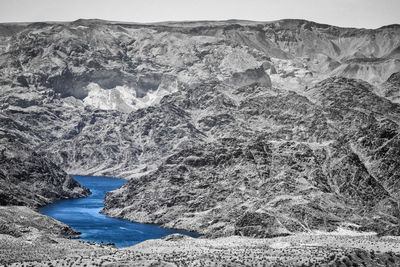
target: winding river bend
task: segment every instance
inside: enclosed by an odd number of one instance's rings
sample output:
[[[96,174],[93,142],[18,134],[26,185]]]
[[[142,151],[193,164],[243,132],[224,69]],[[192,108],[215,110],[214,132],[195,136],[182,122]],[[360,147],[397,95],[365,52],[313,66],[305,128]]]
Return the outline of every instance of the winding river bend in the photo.
[[[107,192],[118,188],[124,184],[126,180],[114,178],[93,176],[73,176],[79,183],[91,190],[92,194],[85,198],[66,200],[61,200],[40,209],[42,213],[60,221],[70,226],[74,229],[82,232],[81,239],[87,241],[103,242],[106,243],[111,242],[120,247],[124,247],[136,244],[146,240],[160,238],[175,233],[179,233],[195,237],[199,236],[195,233],[179,230],[175,230],[161,227],[157,225],[150,224],[136,223],[126,220],[111,218],[104,215],[98,212],[103,208],[103,200]]]

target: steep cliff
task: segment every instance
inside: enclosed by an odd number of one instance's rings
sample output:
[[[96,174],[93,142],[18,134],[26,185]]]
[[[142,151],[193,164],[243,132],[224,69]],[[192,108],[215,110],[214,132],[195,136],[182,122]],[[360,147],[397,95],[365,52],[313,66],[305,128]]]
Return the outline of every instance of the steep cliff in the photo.
[[[60,199],[84,197],[90,194],[89,190],[80,185],[66,173],[53,163],[47,159],[46,156],[40,155],[26,147],[11,140],[1,139],[0,146],[0,205],[20,205],[32,207],[39,207],[51,203],[56,200]]]

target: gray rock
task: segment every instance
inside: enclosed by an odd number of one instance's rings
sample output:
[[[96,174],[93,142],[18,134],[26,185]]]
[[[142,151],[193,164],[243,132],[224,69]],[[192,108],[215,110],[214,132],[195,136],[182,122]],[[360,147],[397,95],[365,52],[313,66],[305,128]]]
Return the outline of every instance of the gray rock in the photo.
[[[25,146],[19,144],[15,141],[1,139],[0,146],[0,205],[21,205],[33,207],[37,207],[45,205],[59,199],[83,197],[89,195],[90,191],[76,182],[75,180],[53,163],[44,157],[36,153]]]
[[[273,22],[231,22],[173,23],[141,25],[92,20],[79,20],[71,23],[40,23],[0,27],[0,118],[0,139],[4,148],[2,168],[4,186],[13,188],[3,191],[5,202],[36,206],[45,204],[59,198],[85,196],[87,191],[72,181],[58,166],[69,173],[107,175],[131,179],[122,189],[107,194],[104,213],[112,216],[197,231],[210,236],[224,236],[238,234],[252,236],[274,236],[312,229],[332,230],[344,223],[354,223],[364,230],[391,232],[399,224],[399,106],[395,100],[398,85],[392,75],[400,70],[400,65],[396,53],[400,39],[400,27],[386,27],[374,30],[342,28],[300,20],[285,20]],[[377,95],[382,82],[387,80],[390,93]],[[288,73],[270,78],[266,72],[269,67],[271,73]],[[26,189],[34,187],[34,195]]]

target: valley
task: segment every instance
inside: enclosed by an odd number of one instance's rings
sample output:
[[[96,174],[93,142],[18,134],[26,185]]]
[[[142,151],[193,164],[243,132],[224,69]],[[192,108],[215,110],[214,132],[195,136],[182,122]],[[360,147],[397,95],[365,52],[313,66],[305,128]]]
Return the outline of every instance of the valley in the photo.
[[[302,20],[284,20],[265,22],[233,20],[225,21],[175,22],[144,24],[81,19],[73,22],[53,22],[0,24],[0,209],[1,264],[29,261],[51,265],[72,264],[81,265],[128,266],[149,264],[191,266],[220,265],[229,261],[233,265],[311,265],[342,266],[346,261],[373,266],[398,263],[397,238],[400,228],[400,134],[400,57],[400,25],[391,25],[375,29],[344,28]],[[106,194],[102,213],[111,217],[196,232],[204,237],[196,239],[176,236],[119,249],[62,238],[65,234],[74,237],[74,230],[36,212],[39,208],[58,200],[89,196],[90,191],[67,174],[120,177],[128,180],[123,186]],[[31,223],[27,217],[44,220],[52,231]]]

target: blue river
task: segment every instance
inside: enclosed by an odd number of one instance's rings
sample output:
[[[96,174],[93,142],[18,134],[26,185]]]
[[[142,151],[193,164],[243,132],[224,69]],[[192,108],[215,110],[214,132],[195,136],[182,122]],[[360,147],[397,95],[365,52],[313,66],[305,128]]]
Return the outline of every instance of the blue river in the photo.
[[[90,189],[92,194],[85,198],[65,200],[61,200],[40,209],[42,213],[64,223],[81,232],[81,239],[87,241],[91,241],[107,243],[112,242],[118,247],[124,247],[133,245],[149,239],[157,239],[175,233],[179,233],[198,238],[198,234],[186,231],[163,228],[158,225],[150,224],[137,223],[126,220],[111,218],[104,215],[98,212],[103,208],[103,201],[106,193],[122,186],[127,181],[123,179],[93,176],[74,176],[72,177],[82,185]]]

